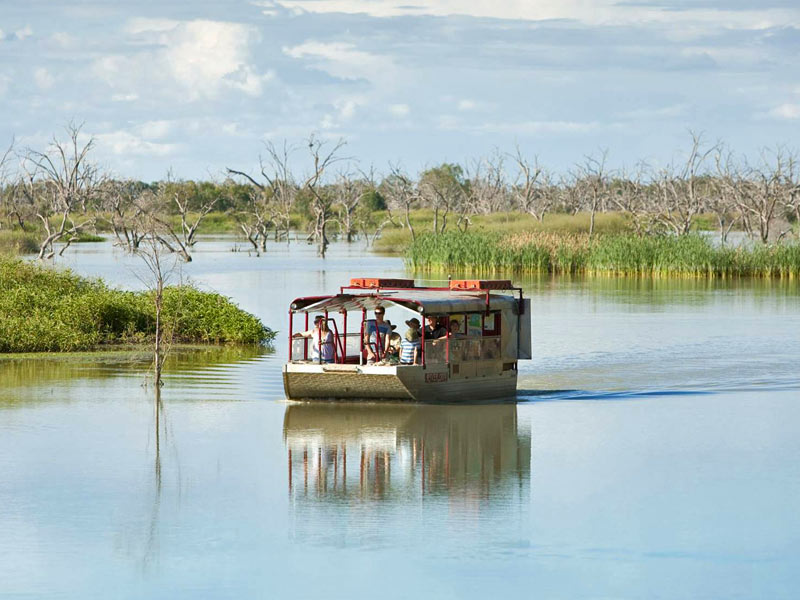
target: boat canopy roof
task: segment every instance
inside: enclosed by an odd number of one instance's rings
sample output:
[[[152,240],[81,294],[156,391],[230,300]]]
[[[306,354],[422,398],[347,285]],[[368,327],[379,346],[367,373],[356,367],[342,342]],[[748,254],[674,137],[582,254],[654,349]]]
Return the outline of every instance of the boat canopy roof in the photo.
[[[373,310],[379,306],[395,305],[415,312],[439,315],[486,311],[488,297],[488,310],[510,310],[518,313],[519,299],[511,295],[491,293],[484,291],[462,291],[412,288],[411,289],[381,290],[373,293],[351,294],[338,294],[333,296],[298,298],[290,305],[293,311],[306,313],[327,311],[331,312]]]

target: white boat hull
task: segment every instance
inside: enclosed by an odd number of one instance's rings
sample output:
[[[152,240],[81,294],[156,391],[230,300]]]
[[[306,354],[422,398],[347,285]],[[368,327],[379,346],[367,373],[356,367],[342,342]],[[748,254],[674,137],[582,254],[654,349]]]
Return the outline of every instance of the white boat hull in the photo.
[[[517,372],[513,363],[486,360],[452,366],[445,364],[422,366],[390,366],[322,364],[299,362],[286,364],[283,369],[284,387],[287,398],[292,400],[339,399],[404,400],[415,402],[472,402],[491,399],[512,398],[516,395]]]

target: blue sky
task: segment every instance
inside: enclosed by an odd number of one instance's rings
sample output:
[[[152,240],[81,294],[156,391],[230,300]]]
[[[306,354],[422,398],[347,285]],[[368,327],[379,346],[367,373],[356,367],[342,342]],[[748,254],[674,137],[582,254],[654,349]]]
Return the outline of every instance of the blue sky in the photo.
[[[390,160],[412,171],[444,161],[465,161],[499,150],[512,151],[515,145],[553,169],[562,172],[585,155],[606,147],[613,167],[630,166],[639,159],[663,164],[687,146],[689,129],[704,133],[708,141],[724,140],[736,151],[754,157],[763,146],[800,147],[800,4],[795,0],[631,0],[495,0],[280,0],[276,1],[174,0],[0,0],[0,142],[40,148],[70,120],[84,123],[84,131],[97,139],[96,159],[119,175],[149,180],[162,178],[170,167],[178,178],[218,177],[226,166],[252,170],[266,140],[300,142],[310,134],[347,141],[346,154],[382,171]]]

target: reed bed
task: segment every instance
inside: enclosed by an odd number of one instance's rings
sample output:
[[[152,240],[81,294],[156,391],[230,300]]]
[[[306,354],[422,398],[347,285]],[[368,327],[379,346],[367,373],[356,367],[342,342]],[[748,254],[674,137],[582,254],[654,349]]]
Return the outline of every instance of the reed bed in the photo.
[[[36,234],[30,232],[15,230],[4,230],[0,232],[0,254],[14,255],[35,253],[39,251],[39,247],[38,238]]]
[[[691,276],[722,277],[745,276],[794,278],[800,275],[800,244],[790,243],[744,247],[717,246],[701,236],[659,236],[639,237],[627,234],[607,234],[591,238],[586,234],[565,234],[530,232],[507,235],[496,233],[452,233],[438,236],[430,235],[421,236],[407,248],[406,262],[416,270],[450,270],[471,273],[495,273],[502,272],[576,274],[580,273],[655,276]]]

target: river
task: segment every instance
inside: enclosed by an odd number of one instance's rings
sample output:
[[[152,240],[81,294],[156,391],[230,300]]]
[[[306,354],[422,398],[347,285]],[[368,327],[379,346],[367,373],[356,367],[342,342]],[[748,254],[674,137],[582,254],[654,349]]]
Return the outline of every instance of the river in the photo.
[[[224,294],[280,332],[273,351],[224,349],[173,356],[159,404],[146,380],[144,364],[113,354],[100,358],[0,361],[0,598],[490,598],[506,596],[545,598],[796,598],[800,582],[800,284],[782,281],[605,278],[530,278],[518,280],[532,299],[534,359],[521,364],[517,403],[452,406],[286,403],[279,369],[286,356],[286,313],[291,298],[332,292],[354,276],[408,276],[401,259],[372,255],[360,244],[333,244],[325,261],[315,257],[313,246],[273,244],[262,258],[232,251],[232,240],[208,238],[198,244],[194,260],[173,275]],[[105,243],[77,245],[58,263],[128,288],[141,288],[142,266]]]

